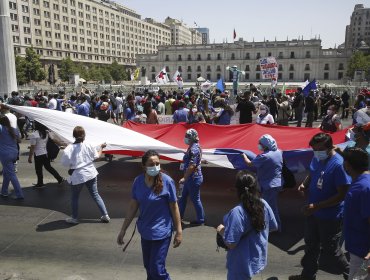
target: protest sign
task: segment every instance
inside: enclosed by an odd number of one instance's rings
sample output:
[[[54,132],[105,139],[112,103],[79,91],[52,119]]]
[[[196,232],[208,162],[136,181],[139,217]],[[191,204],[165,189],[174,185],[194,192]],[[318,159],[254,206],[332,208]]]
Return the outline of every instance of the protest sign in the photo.
[[[259,60],[260,64],[261,72],[261,78],[264,79],[268,79],[272,80],[273,79],[277,80],[278,78],[278,65],[276,61],[275,57],[265,57],[267,58],[262,58]]]

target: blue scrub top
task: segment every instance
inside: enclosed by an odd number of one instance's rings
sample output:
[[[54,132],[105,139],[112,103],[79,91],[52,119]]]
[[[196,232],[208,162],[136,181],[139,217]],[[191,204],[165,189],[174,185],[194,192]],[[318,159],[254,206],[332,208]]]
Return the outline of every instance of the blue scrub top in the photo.
[[[225,215],[223,220],[225,228],[224,239],[228,244],[236,244],[235,249],[228,250],[227,255],[227,259],[228,279],[239,280],[243,280],[249,278],[263,270],[267,264],[267,256],[268,236],[270,231],[277,230],[277,222],[271,209],[267,202],[261,199],[264,205],[265,224],[266,226],[264,230],[260,232],[254,230],[251,224],[251,220],[248,213],[244,209],[241,204],[235,207],[226,215]],[[244,237],[243,235],[247,233]]]
[[[90,113],[90,105],[89,103],[85,101],[85,102],[79,105],[77,110],[77,114],[80,115],[86,116],[88,117]]]
[[[163,191],[158,195],[154,194],[151,187],[147,186],[145,183],[145,178],[144,173],[135,178],[132,189],[132,198],[139,203],[140,214],[137,223],[138,230],[144,240],[161,240],[169,237],[172,233],[173,227],[171,210],[170,209],[169,203],[177,201],[175,184],[171,177],[163,173],[161,173],[163,185]]]
[[[217,124],[220,125],[230,125],[231,121],[231,117],[230,113],[225,111],[224,109],[219,118],[219,120]]]
[[[6,127],[0,125],[0,157],[17,157],[18,151],[17,144],[16,140],[13,139],[9,133]],[[11,128],[12,129],[13,129],[16,136],[19,137],[19,133],[17,129]]]
[[[192,176],[195,177],[200,177],[202,176],[201,165],[201,159],[202,155],[201,150],[199,143],[193,143],[191,147],[190,146],[184,155],[183,159],[184,167],[184,171],[188,170],[189,165],[194,165],[196,166],[196,170],[194,172]]]
[[[282,153],[279,149],[275,151],[268,151],[258,155],[252,160],[252,164],[256,167],[257,171],[257,179],[260,186],[262,192],[270,189],[280,187],[283,185],[282,172],[282,168],[283,162]]]
[[[320,161],[314,157],[313,158],[310,165],[310,170],[311,180],[309,188],[309,196],[308,203],[317,203],[328,199],[334,196],[338,193],[337,188],[342,187],[351,183],[351,179],[344,170],[343,165],[343,158],[337,153],[326,161]],[[322,219],[341,219],[343,215],[343,209],[344,201],[339,204],[331,207],[321,209],[315,212],[314,215],[315,216]],[[322,189],[318,188],[318,181],[322,176]]]
[[[188,122],[188,112],[190,112],[186,109],[183,108],[176,110],[173,115],[173,117],[174,123],[187,122]]]
[[[345,247],[347,251],[363,259],[370,251],[370,226],[369,222],[370,214],[370,174],[363,174],[356,179],[356,181],[352,182],[350,189],[346,196],[344,204],[344,224],[343,231],[344,229]]]
[[[127,121],[128,120],[134,120],[135,116],[135,112],[133,109],[132,111],[130,107],[126,107],[124,110],[124,115]]]

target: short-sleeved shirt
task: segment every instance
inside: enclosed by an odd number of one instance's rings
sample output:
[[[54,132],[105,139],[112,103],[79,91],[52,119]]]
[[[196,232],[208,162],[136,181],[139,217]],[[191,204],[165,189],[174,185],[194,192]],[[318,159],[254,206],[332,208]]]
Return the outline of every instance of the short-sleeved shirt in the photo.
[[[274,124],[274,119],[272,115],[270,114],[268,114],[265,116],[258,115],[257,120],[256,118],[256,123],[259,124]]]
[[[362,174],[352,184],[345,198],[344,205],[344,234],[346,250],[355,255],[363,259],[370,251],[370,226],[369,222],[370,214],[370,174]]]
[[[181,109],[176,110],[173,115],[173,119],[174,123],[187,122],[188,122],[188,114],[189,110],[184,108],[179,108]]]
[[[130,108],[131,107],[126,107],[124,110],[124,115],[127,121],[129,120],[133,120],[135,117],[135,111]]]
[[[186,171],[190,165],[194,165],[197,167],[196,168],[193,174],[193,177],[198,177],[202,176],[201,165],[201,160],[202,154],[201,149],[199,145],[199,143],[193,143],[188,149],[184,155],[183,159],[184,167],[184,171]]]
[[[224,240],[229,244],[236,244],[235,248],[227,251],[227,259],[228,279],[239,280],[247,279],[260,272],[264,269],[267,263],[267,254],[268,238],[269,232],[277,229],[277,223],[273,213],[269,205],[262,199],[261,200],[264,205],[264,219],[266,227],[263,231],[258,232],[253,229],[250,216],[244,209],[241,204],[233,208],[228,214],[224,216],[223,221],[225,227]]]
[[[94,165],[93,161],[99,157],[98,147],[91,144],[82,142],[83,143],[72,144],[68,145],[64,150],[61,160],[62,165],[70,169],[74,169],[74,171],[70,177],[66,180],[72,185],[76,185],[84,183],[96,177],[98,173]]]
[[[17,144],[16,140],[12,138],[7,128],[1,125],[0,126],[0,157],[14,157],[15,160],[16,158],[18,153]],[[11,128],[18,137],[19,137],[19,133],[17,129]]]
[[[85,102],[79,105],[77,110],[77,114],[80,115],[86,116],[88,117],[90,113],[90,105],[86,100]]]
[[[37,130],[33,132],[30,137],[30,144],[34,146],[35,146],[34,155],[37,156],[43,155],[47,154],[47,150],[46,147],[48,139],[48,133],[46,133],[46,137],[44,138],[41,137],[39,131]]]
[[[226,110],[222,110],[220,114],[219,119],[217,123],[219,125],[230,125],[231,121],[231,114],[230,112]]]
[[[343,187],[350,184],[351,180],[344,170],[343,165],[343,159],[340,155],[336,153],[327,160],[325,161],[320,161],[314,157],[313,158],[310,165],[310,171],[311,179],[309,189],[309,196],[308,203],[317,203],[328,199],[336,195],[338,192],[337,188]],[[323,219],[341,219],[343,215],[343,209],[344,201],[334,206],[321,209],[315,212],[313,216]],[[317,185],[321,177],[322,184]],[[321,185],[321,188],[317,187]]]
[[[282,153],[279,149],[275,151],[270,151],[264,152],[256,156],[252,161],[253,166],[257,168],[257,179],[260,186],[262,192],[267,190],[273,188],[281,187],[283,185],[282,178],[282,168],[283,162]]]
[[[163,187],[163,191],[158,195],[156,195],[151,187],[146,185],[145,180],[145,175],[143,174],[135,178],[132,189],[132,198],[138,202],[140,211],[139,217],[137,223],[138,230],[144,240],[161,240],[167,238],[172,234],[173,228],[172,216],[169,203],[177,201],[175,184],[171,177],[161,172]]]
[[[253,102],[249,101],[243,101],[239,103],[238,104],[236,108],[237,111],[240,111],[240,115],[239,122],[241,124],[249,123],[252,123],[252,113],[256,111],[256,108]]]

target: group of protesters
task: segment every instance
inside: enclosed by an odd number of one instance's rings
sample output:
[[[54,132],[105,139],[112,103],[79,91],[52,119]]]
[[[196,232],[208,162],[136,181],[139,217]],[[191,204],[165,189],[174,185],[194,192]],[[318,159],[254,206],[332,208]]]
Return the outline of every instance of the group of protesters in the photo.
[[[315,280],[320,260],[325,262],[320,265],[336,269],[346,279],[352,280],[370,257],[370,123],[361,123],[356,117],[356,112],[370,113],[370,102],[365,95],[359,94],[353,107],[349,107],[349,101],[344,92],[340,98],[323,90],[319,92],[311,91],[306,96],[300,87],[293,98],[273,91],[269,96],[262,95],[255,85],[250,85],[249,89],[237,97],[235,109],[231,105],[232,96],[218,91],[196,93],[193,88],[185,92],[134,93],[128,94],[103,92],[99,97],[87,90],[67,97],[64,92],[53,94],[41,92],[32,97],[27,95],[23,97],[15,92],[4,102],[10,104],[45,108],[73,113],[115,123],[129,120],[149,124],[159,124],[158,115],[173,115],[173,123],[210,123],[220,125],[229,125],[234,112],[240,112],[239,123],[253,123],[253,114],[257,115],[256,123],[287,125],[293,120],[297,120],[297,126],[301,126],[304,113],[307,119],[306,126],[311,128],[314,121],[322,117],[321,128],[323,132],[316,134],[309,142],[314,154],[310,166],[309,175],[297,189],[301,192],[309,189],[308,202],[303,209],[306,221],[304,237],[306,247],[302,262],[303,270],[300,275],[290,276],[290,280]],[[175,181],[162,171],[158,152],[151,150],[147,151],[142,158],[143,174],[135,178],[128,213],[117,238],[118,244],[122,244],[128,228],[136,213],[140,211],[137,225],[140,234],[144,265],[148,279],[170,279],[165,263],[173,232],[175,232],[173,244],[176,248],[182,243],[182,224],[189,196],[196,211],[196,220],[189,222],[197,227],[206,223],[206,215],[201,200],[201,186],[203,182],[201,140],[196,130],[191,128],[185,132],[184,141],[188,148],[184,155],[182,167],[183,175],[177,182],[183,186],[178,200]],[[261,152],[253,159],[244,154],[240,155],[247,165],[256,168],[257,172],[241,171],[237,174],[235,186],[239,202],[225,217],[217,229],[227,249],[227,259],[228,279],[250,279],[266,267],[269,231],[282,231],[283,226],[278,209],[278,195],[283,185],[283,157],[276,141],[271,135],[265,134],[255,143]],[[14,189],[14,199],[24,199],[16,174],[15,164],[19,153],[19,141],[23,138],[30,138],[29,162],[35,161],[35,168],[38,180],[34,188],[45,187],[42,178],[42,167],[46,168],[60,184],[65,180],[51,166],[46,154],[46,141],[53,137],[42,124],[19,114],[11,116],[8,107],[1,105],[3,115],[0,119],[0,155],[3,168],[3,183],[0,196],[7,198],[10,181]],[[75,127],[73,131],[74,143],[67,146],[62,154],[62,163],[68,170],[68,181],[72,186],[72,214],[66,221],[72,224],[78,224],[78,200],[81,189],[86,186],[101,212],[101,221],[107,223],[110,219],[104,203],[98,192],[97,183],[97,172],[92,161],[101,156],[105,142],[96,147],[85,142],[85,132],[83,127]],[[343,151],[335,146],[329,133],[342,129],[340,120],[349,116],[352,111],[354,127],[349,133],[351,142]],[[344,234],[345,249],[350,253],[350,262],[346,259],[342,250],[342,230]],[[338,108],[342,108],[342,115],[338,116]]]

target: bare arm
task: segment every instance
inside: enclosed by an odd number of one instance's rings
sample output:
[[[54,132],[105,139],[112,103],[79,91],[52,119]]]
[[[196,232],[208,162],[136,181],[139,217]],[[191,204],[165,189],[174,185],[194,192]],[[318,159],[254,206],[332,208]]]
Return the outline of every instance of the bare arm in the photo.
[[[128,228],[136,214],[139,207],[139,204],[137,200],[131,199],[128,210],[127,216],[125,219],[119,234],[117,238],[117,242],[119,245],[123,245],[124,244],[123,239],[126,233],[127,228]]]
[[[178,206],[177,202],[171,202],[169,203],[173,221],[174,225],[176,229],[176,232],[173,243],[173,246],[174,248],[179,247],[182,241],[182,233],[181,220]]]
[[[242,156],[243,155],[244,160],[247,165],[247,166],[252,167],[253,165],[253,164],[245,154],[243,152]]]
[[[223,224],[221,224],[217,227],[216,231],[222,236],[224,235],[225,228]],[[224,241],[225,245],[229,248],[227,249],[231,249],[231,250],[235,248],[238,245],[235,243],[228,243]]]
[[[183,178],[181,180],[180,178],[180,183],[182,183],[186,181],[194,172],[196,168],[196,165],[192,164],[186,169],[186,170]]]
[[[28,160],[29,163],[32,163],[32,159],[34,154],[35,146],[36,145],[31,145],[30,148]]]

